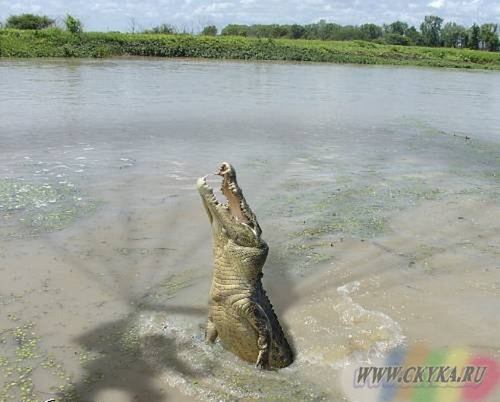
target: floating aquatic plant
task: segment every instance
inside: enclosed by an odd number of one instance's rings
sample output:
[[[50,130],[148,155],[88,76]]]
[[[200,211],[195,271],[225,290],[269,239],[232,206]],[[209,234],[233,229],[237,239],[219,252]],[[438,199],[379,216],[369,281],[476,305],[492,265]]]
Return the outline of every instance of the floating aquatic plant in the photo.
[[[95,210],[97,203],[84,197],[78,189],[71,183],[45,183],[27,182],[23,180],[12,180],[0,179],[0,218],[9,224],[9,237],[22,237],[47,232],[51,232],[63,229],[73,223],[77,218],[90,214]]]

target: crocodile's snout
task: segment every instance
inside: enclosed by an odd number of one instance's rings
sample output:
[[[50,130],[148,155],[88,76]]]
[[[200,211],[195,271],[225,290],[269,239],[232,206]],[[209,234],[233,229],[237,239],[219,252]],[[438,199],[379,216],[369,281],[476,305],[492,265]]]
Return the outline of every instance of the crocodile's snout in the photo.
[[[204,176],[197,179],[196,185],[198,190],[199,190],[203,189],[206,185],[206,177],[208,176]]]
[[[223,162],[217,174],[221,176],[225,176],[228,175],[232,177],[235,177],[235,171],[232,165],[227,162]]]

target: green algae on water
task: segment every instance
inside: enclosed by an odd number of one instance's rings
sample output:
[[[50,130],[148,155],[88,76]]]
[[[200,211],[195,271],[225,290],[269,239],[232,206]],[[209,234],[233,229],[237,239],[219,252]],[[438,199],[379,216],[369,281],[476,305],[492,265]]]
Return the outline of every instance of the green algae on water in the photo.
[[[423,181],[416,178],[402,177],[393,181],[382,181],[369,185],[350,185],[337,189],[330,185],[319,184],[313,189],[291,193],[274,195],[272,202],[278,206],[272,209],[283,217],[293,219],[303,228],[290,234],[290,239],[319,238],[324,235],[338,233],[355,237],[372,237],[384,233],[387,229],[387,221],[390,213],[395,210],[401,210],[422,200],[430,200],[439,198],[441,191],[437,188],[430,187]]]
[[[71,183],[40,183],[9,179],[0,179],[0,218],[8,228],[7,237],[27,237],[46,232],[52,232],[64,229],[70,225],[78,218],[93,213],[97,206],[96,202],[87,198]]]
[[[3,377],[3,384],[0,382],[0,402],[9,402],[13,401],[28,402],[34,402],[40,400],[35,389],[33,378],[35,372],[45,371],[52,374],[56,383],[60,383],[62,379],[64,382],[68,377],[62,367],[56,363],[54,359],[49,357],[40,344],[40,338],[36,335],[34,323],[29,322],[25,322],[13,327],[9,328],[4,331],[0,344],[0,377]],[[53,361],[53,365],[47,363]]]

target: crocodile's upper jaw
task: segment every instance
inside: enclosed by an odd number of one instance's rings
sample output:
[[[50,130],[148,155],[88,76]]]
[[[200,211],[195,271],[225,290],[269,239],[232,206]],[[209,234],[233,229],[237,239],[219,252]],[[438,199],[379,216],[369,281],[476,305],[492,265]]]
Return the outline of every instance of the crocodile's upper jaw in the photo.
[[[236,173],[233,167],[228,163],[224,162],[217,174],[223,177],[221,188],[222,193],[228,201],[225,203],[220,203],[216,198],[212,188],[206,183],[206,176],[197,180],[197,187],[210,220],[213,230],[225,232],[227,236],[237,243],[243,246],[255,246],[260,244],[261,229],[254,214],[248,205],[236,180]]]

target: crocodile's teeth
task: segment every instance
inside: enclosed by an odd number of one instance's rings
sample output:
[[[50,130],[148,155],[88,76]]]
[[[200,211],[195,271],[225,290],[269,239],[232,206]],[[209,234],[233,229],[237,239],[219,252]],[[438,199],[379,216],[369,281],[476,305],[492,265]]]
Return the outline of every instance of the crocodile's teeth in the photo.
[[[202,178],[203,180],[203,187],[208,190],[213,191],[211,187],[210,187],[206,181],[206,176]]]

